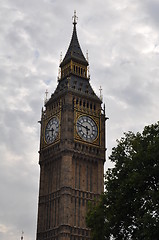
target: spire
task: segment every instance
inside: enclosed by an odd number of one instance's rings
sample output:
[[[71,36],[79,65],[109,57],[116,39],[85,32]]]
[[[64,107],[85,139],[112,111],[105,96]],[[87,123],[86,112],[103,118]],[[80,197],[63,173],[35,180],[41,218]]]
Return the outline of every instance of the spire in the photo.
[[[66,64],[71,60],[75,60],[74,61],[82,64],[86,66],[88,66],[88,63],[82,52],[78,39],[77,35],[76,26],[78,17],[76,15],[76,11],[74,11],[74,16],[72,17],[73,21],[73,31],[71,41],[69,47],[63,60],[60,65],[60,67],[62,67]]]

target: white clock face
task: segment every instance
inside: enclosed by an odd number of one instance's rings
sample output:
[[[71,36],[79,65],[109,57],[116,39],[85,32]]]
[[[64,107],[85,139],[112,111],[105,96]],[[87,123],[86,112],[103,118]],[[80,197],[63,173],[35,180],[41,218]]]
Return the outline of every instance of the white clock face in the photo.
[[[78,135],[84,140],[88,142],[93,142],[97,137],[98,133],[98,129],[97,125],[93,119],[91,117],[84,115],[85,116],[80,116],[77,121],[76,123],[76,127]]]
[[[50,144],[51,142],[52,144],[55,140],[59,131],[59,119],[56,117],[52,117],[54,118],[50,119],[46,126],[45,131],[45,141]]]

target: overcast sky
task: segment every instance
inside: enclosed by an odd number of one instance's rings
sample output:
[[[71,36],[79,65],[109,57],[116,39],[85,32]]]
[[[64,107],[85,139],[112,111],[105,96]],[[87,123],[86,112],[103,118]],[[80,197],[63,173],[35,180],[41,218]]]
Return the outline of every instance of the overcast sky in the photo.
[[[127,131],[141,132],[145,125],[157,122],[159,118],[159,0],[78,0],[1,0],[0,9],[0,135],[0,240],[13,240],[20,239],[21,231],[24,230],[24,240],[35,240],[37,219],[37,212],[39,177],[38,153],[39,145],[39,124],[40,116],[46,88],[49,92],[49,96],[53,93],[57,85],[58,68],[61,50],[64,56],[69,45],[72,33],[72,16],[75,8],[78,16],[77,33],[84,55],[88,49],[90,66],[91,84],[98,95],[100,84],[103,90],[103,98],[106,105],[106,112],[109,119],[107,123],[107,155],[111,154],[111,148],[116,145],[116,141]],[[108,160],[104,168],[111,166]]]

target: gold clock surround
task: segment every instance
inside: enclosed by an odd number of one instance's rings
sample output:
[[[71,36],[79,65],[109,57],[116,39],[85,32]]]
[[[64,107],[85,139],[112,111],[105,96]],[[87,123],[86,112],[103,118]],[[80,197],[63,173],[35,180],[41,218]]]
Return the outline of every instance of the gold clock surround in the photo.
[[[60,112],[58,113],[53,115],[46,119],[45,120],[43,131],[44,147],[55,144],[60,141],[60,136],[61,128],[60,130],[61,120],[61,114]],[[57,134],[55,138],[52,142],[47,142],[45,134],[46,132],[46,128],[49,122],[53,119],[55,118],[58,119],[58,123],[59,125]]]
[[[75,111],[74,126],[74,137],[75,141],[81,142],[89,145],[93,145],[100,146],[100,117],[95,116],[84,112],[79,111]],[[85,140],[81,137],[79,135],[77,131],[76,124],[77,126],[77,122],[80,117],[84,116],[82,117],[88,117],[92,119],[95,123],[97,127],[97,137],[92,141],[87,141]]]

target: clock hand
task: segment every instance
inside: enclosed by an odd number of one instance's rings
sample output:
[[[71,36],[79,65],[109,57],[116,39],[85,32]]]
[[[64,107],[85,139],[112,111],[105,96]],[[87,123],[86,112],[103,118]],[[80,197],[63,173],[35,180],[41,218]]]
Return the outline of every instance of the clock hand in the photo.
[[[88,131],[90,130],[86,125],[86,133],[88,136]]]
[[[51,131],[51,132],[55,130],[53,129],[46,129],[46,131]]]
[[[54,129],[53,128],[51,129],[47,129],[48,132],[49,130],[52,134],[53,137]]]
[[[89,126],[85,126],[77,122],[78,125],[86,129],[88,135],[88,131],[89,131],[91,130],[87,127]]]
[[[54,129],[53,128],[51,129],[52,135],[53,136]]]

